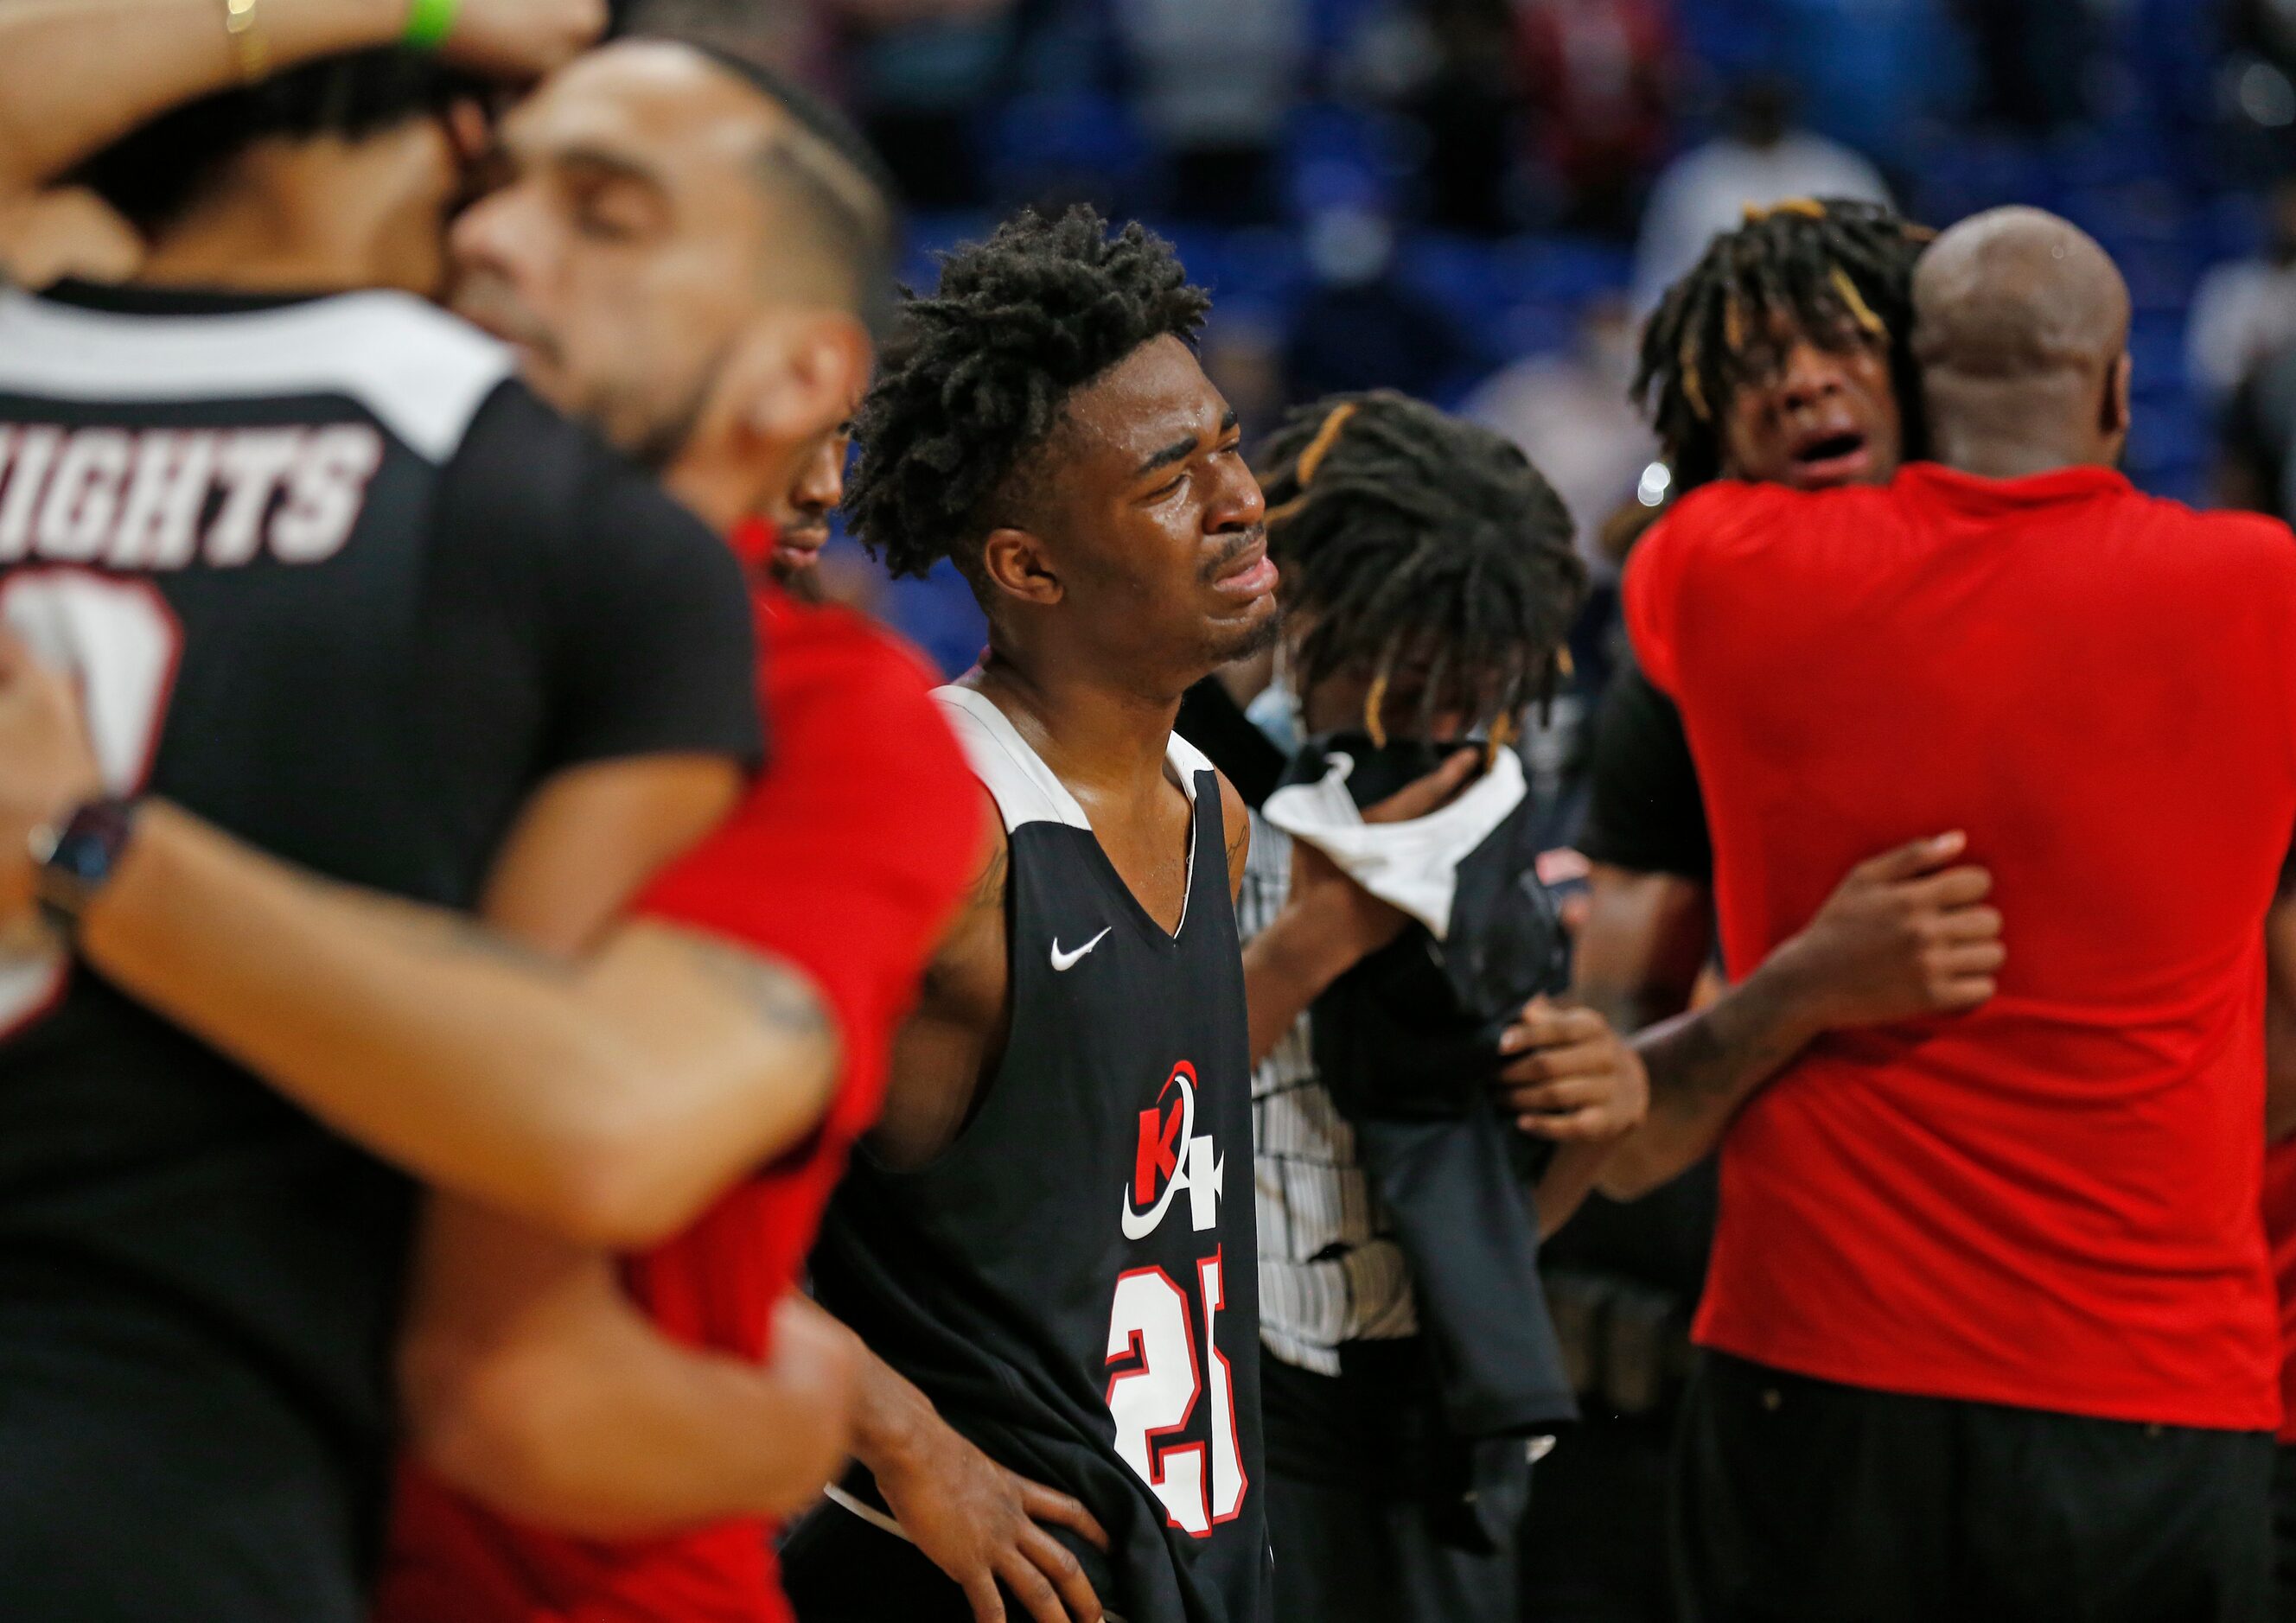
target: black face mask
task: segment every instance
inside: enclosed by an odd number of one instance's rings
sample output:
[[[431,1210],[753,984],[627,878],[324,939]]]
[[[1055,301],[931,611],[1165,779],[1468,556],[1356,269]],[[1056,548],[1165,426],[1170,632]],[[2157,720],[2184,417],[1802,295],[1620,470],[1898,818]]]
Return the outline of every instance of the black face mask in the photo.
[[[1413,783],[1436,771],[1462,748],[1480,748],[1485,741],[1472,737],[1443,744],[1422,740],[1390,740],[1385,744],[1374,744],[1367,734],[1357,731],[1341,731],[1313,737],[1294,758],[1293,769],[1285,774],[1284,783],[1319,781],[1327,768],[1328,758],[1334,754],[1347,756],[1354,764],[1346,785],[1358,810],[1380,802]],[[1311,763],[1314,769],[1300,776],[1301,766]]]

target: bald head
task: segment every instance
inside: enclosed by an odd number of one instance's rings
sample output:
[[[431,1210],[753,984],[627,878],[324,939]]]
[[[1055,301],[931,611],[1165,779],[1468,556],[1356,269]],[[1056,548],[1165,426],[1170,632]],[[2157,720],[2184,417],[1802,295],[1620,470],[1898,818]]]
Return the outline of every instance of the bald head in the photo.
[[[2067,221],[2038,209],[2010,207],[1978,215],[1942,234],[1926,253],[1915,275],[1915,354],[1923,367],[2002,380],[2067,369],[2101,370],[2117,358],[2126,344],[2130,316],[2129,293],[2113,261],[2092,238]]]
[[[1992,477],[2016,477],[2070,464],[2115,462],[2126,432],[2129,292],[2113,261],[2091,237],[2061,217],[2031,208],[2007,208],[1980,214],[1943,234],[1928,250],[1914,275],[1914,353],[1921,368],[1933,446],[1941,461]]]

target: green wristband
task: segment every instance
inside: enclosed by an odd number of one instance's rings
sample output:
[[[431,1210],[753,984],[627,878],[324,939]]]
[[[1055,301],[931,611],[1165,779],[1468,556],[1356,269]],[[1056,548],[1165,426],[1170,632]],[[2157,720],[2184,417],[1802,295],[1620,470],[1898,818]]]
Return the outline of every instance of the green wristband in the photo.
[[[450,32],[458,14],[460,0],[412,0],[402,39],[404,45],[418,50],[433,51],[439,47]]]

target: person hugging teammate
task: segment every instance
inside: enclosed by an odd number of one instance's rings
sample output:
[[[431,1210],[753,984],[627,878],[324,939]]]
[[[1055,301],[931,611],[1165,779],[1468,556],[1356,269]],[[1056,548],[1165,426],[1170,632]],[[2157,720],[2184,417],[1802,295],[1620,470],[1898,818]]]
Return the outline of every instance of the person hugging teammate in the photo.
[[[1658,430],[1676,499],[1722,478],[1805,489],[1887,482],[1923,443],[1918,371],[1909,351],[1913,269],[1933,234],[1878,204],[1799,199],[1748,214],[1672,289],[1646,327],[1634,391]],[[1631,1209],[1598,1201],[1550,1259],[1562,1322],[1588,1326],[1593,1421],[1584,1441],[1550,1471],[1531,1569],[1562,1594],[1594,1586],[1660,1610],[1662,1490],[1673,1430],[1669,1374],[1686,1353],[1683,1330],[1700,1289],[1715,1201],[1710,1171],[1667,1181],[1694,1161],[1741,1096],[1669,1092],[1663,1069],[1653,1065],[1652,1119],[1624,1161],[1632,1191],[1660,1190]],[[1629,660],[1610,684],[1595,729],[1587,816],[1575,845],[1592,863],[1589,914],[1577,943],[1574,990],[1627,1031],[1679,1017],[1712,955],[1716,930],[1712,850],[1699,776],[1677,706]],[[1826,927],[1811,936],[1841,966],[1873,918],[1929,905],[1912,875],[1846,884]],[[1670,1142],[1677,1152],[1639,1167],[1643,1150]],[[1623,1540],[1617,1529],[1651,1529],[1647,1541]],[[1750,1085],[1761,1071],[1732,1065],[1731,1074]]]
[[[1751,216],[1741,228],[1717,238],[1701,262],[1672,289],[1646,327],[1633,391],[1658,430],[1676,497],[1721,477],[1808,489],[1889,480],[1920,429],[1918,373],[1906,351],[1913,266],[1931,234],[1877,204],[1796,200]],[[1577,845],[1594,865],[1591,914],[1579,947],[1578,992],[1629,1030],[1678,1013],[1686,1006],[1713,938],[1711,850],[1698,782],[1677,709],[1630,663],[1611,684],[1597,721],[1587,821]]]

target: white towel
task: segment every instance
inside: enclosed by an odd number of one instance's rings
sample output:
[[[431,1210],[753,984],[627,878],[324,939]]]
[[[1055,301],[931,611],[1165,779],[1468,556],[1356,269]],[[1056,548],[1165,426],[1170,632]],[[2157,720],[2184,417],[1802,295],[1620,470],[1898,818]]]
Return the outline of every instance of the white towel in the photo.
[[[1409,822],[1365,824],[1346,786],[1355,763],[1345,752],[1332,752],[1327,775],[1318,783],[1287,786],[1269,797],[1261,812],[1267,822],[1320,850],[1363,889],[1424,924],[1439,942],[1447,934],[1456,888],[1457,865],[1485,840],[1524,799],[1528,790],[1521,761],[1513,750],[1500,750],[1493,765],[1453,801],[1428,816]]]

